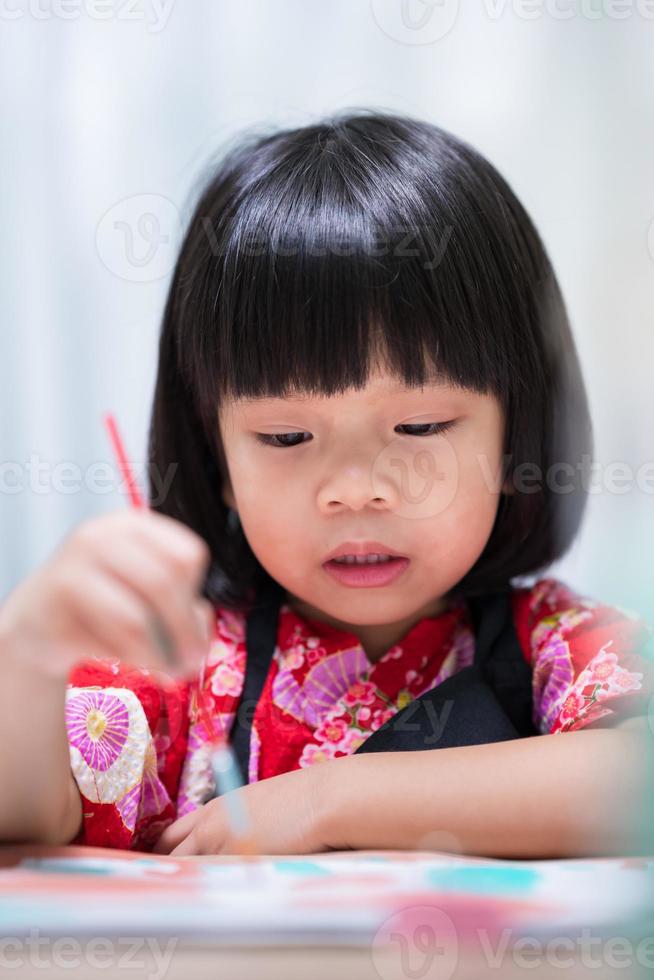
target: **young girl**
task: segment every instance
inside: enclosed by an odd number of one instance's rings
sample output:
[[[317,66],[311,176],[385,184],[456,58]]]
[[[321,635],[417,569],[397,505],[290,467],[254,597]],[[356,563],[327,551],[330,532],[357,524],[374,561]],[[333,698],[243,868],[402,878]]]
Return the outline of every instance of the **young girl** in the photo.
[[[0,609],[0,650],[4,656],[2,839],[58,841],[186,854],[238,851],[210,770],[208,735],[197,710],[203,698],[216,732],[229,738],[243,771],[242,796],[261,852],[298,853],[338,848],[432,848],[502,857],[546,857],[623,852],[640,848],[648,703],[654,691],[650,626],[635,614],[582,597],[551,576],[523,585],[513,580],[541,571],[567,551],[581,526],[591,465],[592,435],[583,380],[559,288],[541,240],[511,188],[481,155],[449,133],[420,120],[364,111],[333,116],[328,122],[244,140],[227,154],[197,201],[177,263],[164,315],[149,447],[150,479],[175,469],[170,491],[147,512],[110,514],[81,525],[44,568],[20,585]],[[188,657],[186,670],[163,670],[148,638],[154,615]],[[210,646],[200,629],[209,606]]]

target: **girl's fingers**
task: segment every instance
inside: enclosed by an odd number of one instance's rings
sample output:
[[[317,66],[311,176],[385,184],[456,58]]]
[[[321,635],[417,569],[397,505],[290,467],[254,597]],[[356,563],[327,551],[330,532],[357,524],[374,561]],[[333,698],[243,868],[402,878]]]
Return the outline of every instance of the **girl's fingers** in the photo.
[[[183,841],[170,852],[170,856],[174,857],[178,857],[198,855],[200,853],[192,831]]]
[[[210,552],[206,543],[202,538],[174,519],[151,511],[137,512],[131,511],[129,515],[131,526],[131,533],[134,539],[139,541],[168,568],[172,570],[176,578],[178,587],[186,590],[190,597],[198,593],[203,582],[210,559]]]
[[[73,618],[73,623],[69,624],[67,632],[78,623],[83,638],[79,645],[86,647],[87,637],[103,650],[104,657],[111,656],[148,669],[156,673],[175,673],[164,662],[162,655],[153,642],[152,613],[135,595],[132,590],[110,574],[98,568],[85,569],[85,586],[82,591],[79,587],[79,574],[69,568],[66,578],[60,575],[57,584],[59,596],[66,605],[67,615]]]
[[[202,614],[203,619],[194,608],[194,599],[175,576],[175,572],[139,541],[130,540],[122,543],[119,551],[105,552],[97,557],[98,565],[139,596],[156,615],[151,624],[151,629],[162,650],[169,650],[162,655],[161,667],[170,668],[176,662],[182,667],[185,663],[188,668],[197,669],[206,652],[207,642],[205,623],[206,613]]]
[[[167,827],[163,832],[157,841],[153,849],[154,853],[170,853],[171,849],[179,844],[190,834],[193,829],[201,811],[201,806],[194,811],[183,816]]]

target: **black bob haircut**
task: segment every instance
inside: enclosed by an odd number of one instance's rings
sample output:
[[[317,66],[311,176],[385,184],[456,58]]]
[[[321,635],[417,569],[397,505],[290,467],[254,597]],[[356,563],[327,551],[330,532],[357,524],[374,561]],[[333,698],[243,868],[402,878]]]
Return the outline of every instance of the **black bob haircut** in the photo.
[[[593,437],[584,383],[562,296],[544,246],[531,220],[505,180],[482,155],[450,133],[427,122],[390,113],[361,109],[338,113],[316,124],[270,133],[247,133],[210,165],[182,243],[164,310],[148,448],[149,484],[152,509],[182,521],[206,541],[213,557],[202,589],[205,597],[234,610],[247,610],[270,578],[251,550],[240,525],[222,500],[221,487],[226,468],[216,413],[223,396],[282,396],[300,391],[322,397],[365,386],[373,360],[380,355],[387,369],[408,385],[422,386],[434,372],[456,386],[497,396],[505,413],[504,479],[514,480],[514,493],[501,493],[494,526],[482,555],[448,595],[471,595],[506,586],[513,577],[536,573],[563,555],[579,530],[585,507]],[[156,500],[152,472],[168,474],[176,466],[166,499]],[[529,486],[513,479],[519,467]]]

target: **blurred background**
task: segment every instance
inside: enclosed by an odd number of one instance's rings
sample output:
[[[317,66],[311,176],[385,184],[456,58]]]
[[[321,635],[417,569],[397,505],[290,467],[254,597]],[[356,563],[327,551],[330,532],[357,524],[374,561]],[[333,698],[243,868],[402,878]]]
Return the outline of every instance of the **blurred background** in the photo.
[[[146,443],[159,325],[177,246],[204,168],[245,131],[309,124],[342,107],[404,111],[442,126],[474,145],[499,169],[527,208],[545,242],[565,296],[586,379],[595,429],[595,478],[584,526],[571,552],[549,571],[582,592],[654,619],[654,462],[652,365],[654,361],[654,3],[600,0],[465,0],[276,0],[0,0],[0,236],[1,534],[0,598],[46,558],[80,520],[127,505],[102,423],[103,411],[114,410],[137,474],[144,480]]]

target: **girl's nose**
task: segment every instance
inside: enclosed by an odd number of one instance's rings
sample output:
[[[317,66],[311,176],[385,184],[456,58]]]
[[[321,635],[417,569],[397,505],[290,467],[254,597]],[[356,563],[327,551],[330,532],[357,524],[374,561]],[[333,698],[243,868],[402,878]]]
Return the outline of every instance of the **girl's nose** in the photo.
[[[358,511],[369,505],[379,509],[392,509],[397,503],[397,492],[391,481],[376,471],[372,459],[370,462],[349,464],[332,471],[324,481],[318,493],[318,505],[326,511],[332,511],[340,506]]]

